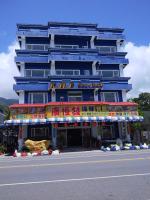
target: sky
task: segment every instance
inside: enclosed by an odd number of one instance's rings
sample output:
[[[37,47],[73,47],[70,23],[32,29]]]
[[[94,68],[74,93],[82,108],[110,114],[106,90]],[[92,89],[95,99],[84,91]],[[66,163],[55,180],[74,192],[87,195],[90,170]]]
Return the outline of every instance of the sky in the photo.
[[[150,0],[12,0],[0,0],[0,72],[1,70],[0,79],[0,96],[7,98],[15,98],[17,97],[12,88],[14,81],[13,76],[19,75],[14,62],[15,49],[18,48],[16,40],[16,23],[28,23],[47,24],[48,21],[75,22],[92,23],[97,23],[101,27],[120,27],[125,29],[126,43],[124,50],[128,52],[127,57],[130,63],[125,69],[125,76],[132,76],[131,82],[133,85],[133,90],[129,92],[128,97],[135,97],[142,92],[150,92],[150,24],[149,20],[150,16]]]

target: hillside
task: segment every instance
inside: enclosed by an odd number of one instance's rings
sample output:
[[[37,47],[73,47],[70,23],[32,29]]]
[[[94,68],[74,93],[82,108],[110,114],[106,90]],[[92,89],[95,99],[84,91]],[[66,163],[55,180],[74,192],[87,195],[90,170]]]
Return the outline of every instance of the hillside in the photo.
[[[12,104],[18,103],[18,99],[8,99],[1,97],[0,98],[0,105],[3,105],[8,106]]]

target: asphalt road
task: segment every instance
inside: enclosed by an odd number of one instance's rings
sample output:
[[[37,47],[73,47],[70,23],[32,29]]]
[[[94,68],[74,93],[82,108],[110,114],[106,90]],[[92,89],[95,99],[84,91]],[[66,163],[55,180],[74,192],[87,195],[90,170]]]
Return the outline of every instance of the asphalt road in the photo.
[[[59,200],[126,200],[150,200],[150,150],[144,150],[140,151],[109,152],[92,151],[90,152],[63,153],[58,156],[49,156],[29,158],[12,158],[10,157],[0,158],[0,200],[42,200],[46,199]]]

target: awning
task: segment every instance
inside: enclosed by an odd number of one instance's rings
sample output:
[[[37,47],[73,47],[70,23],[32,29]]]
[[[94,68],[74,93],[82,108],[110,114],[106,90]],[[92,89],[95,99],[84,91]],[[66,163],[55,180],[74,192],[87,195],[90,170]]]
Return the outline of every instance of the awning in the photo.
[[[53,118],[41,119],[27,119],[19,120],[21,119],[13,120],[7,120],[3,123],[6,125],[16,125],[23,124],[21,125],[32,124],[40,124],[57,123],[62,123],[66,122],[70,123],[75,122],[126,122],[134,122],[143,121],[144,118],[141,116],[101,116],[97,117],[61,117],[63,118],[57,117]]]

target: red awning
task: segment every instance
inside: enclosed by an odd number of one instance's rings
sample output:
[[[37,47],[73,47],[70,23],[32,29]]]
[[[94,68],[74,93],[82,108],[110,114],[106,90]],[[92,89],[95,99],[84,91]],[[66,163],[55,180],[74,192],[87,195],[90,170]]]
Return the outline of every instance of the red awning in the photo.
[[[105,105],[120,106],[135,106],[139,105],[137,103],[129,102],[99,102],[91,101],[88,101],[84,102],[50,102],[46,104],[14,104],[9,107],[12,108],[19,108],[34,107],[44,107],[49,105],[52,106],[71,105],[69,106],[74,105]]]

